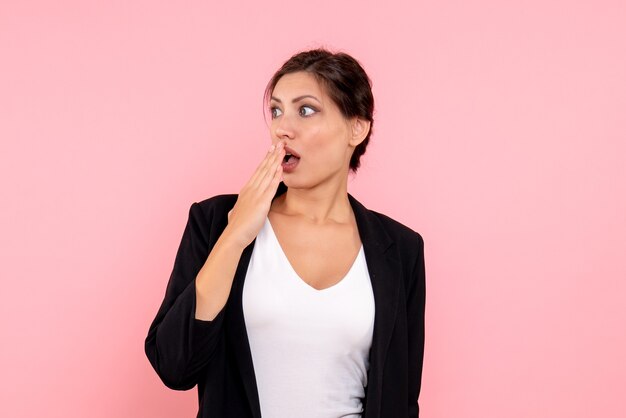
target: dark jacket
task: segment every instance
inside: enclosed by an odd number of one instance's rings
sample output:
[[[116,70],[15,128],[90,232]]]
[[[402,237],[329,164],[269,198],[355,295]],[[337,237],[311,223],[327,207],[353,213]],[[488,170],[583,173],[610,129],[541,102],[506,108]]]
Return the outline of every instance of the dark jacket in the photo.
[[[188,390],[198,385],[199,408],[198,417],[224,418],[261,417],[255,376],[242,308],[242,290],[255,239],[243,252],[237,267],[228,301],[225,306],[212,321],[195,320],[195,278],[227,223],[227,214],[238,199],[236,193],[215,196],[191,205],[187,222],[162,303],[149,329],[145,344],[147,357],[164,384],[171,389]],[[419,417],[418,398],[421,382],[424,339],[425,277],[423,240],[420,234],[381,213],[369,210],[348,193],[349,200],[355,215],[375,298],[375,317],[367,385],[365,393],[363,418]],[[286,186],[281,183],[275,197],[286,190]]]

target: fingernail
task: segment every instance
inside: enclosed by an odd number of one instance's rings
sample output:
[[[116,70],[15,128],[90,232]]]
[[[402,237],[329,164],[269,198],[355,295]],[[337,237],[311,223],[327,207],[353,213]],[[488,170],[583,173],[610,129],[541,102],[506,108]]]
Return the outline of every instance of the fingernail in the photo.
[[[275,147],[275,146],[276,145],[272,144],[269,150],[269,152],[270,152],[274,151]]]

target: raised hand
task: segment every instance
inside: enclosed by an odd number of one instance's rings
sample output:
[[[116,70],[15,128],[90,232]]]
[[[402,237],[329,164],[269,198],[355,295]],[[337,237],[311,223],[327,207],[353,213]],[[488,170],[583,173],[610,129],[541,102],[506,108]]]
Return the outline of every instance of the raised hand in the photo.
[[[285,154],[283,140],[272,146],[249,180],[240,191],[238,198],[234,206],[228,214],[228,225],[225,231],[233,240],[243,247],[247,246],[255,239],[263,225],[271,207],[271,203],[282,177],[282,168],[281,164]]]

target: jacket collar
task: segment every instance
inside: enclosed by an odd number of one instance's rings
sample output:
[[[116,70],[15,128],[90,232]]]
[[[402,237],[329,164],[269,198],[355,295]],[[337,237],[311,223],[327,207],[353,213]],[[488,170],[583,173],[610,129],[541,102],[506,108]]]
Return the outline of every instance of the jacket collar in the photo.
[[[378,417],[380,413],[383,369],[397,311],[399,290],[401,281],[401,266],[394,247],[394,242],[377,215],[368,209],[352,196],[347,194],[353,210],[363,246],[375,300],[375,316],[372,345],[370,350],[369,359],[368,383],[364,400],[365,418]],[[234,351],[234,358],[238,360],[243,384],[250,403],[253,418],[261,418],[258,391],[243,313],[242,304],[243,285],[256,238],[243,252],[234,277],[229,303],[229,315],[232,319],[232,332],[228,333]],[[287,187],[281,182],[274,198],[286,191]]]
[[[377,216],[368,209],[349,193],[347,194],[351,205],[354,212],[359,231],[359,234],[364,246],[368,245],[371,251],[375,251],[383,253],[393,244],[393,241],[381,223]],[[280,182],[273,199],[286,192],[287,188],[284,182]]]

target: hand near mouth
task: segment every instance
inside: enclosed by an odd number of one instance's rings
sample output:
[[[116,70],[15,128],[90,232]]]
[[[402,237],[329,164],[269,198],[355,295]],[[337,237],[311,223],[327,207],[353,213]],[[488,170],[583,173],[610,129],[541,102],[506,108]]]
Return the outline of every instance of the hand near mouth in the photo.
[[[271,207],[271,202],[281,181],[283,169],[282,165],[286,152],[284,148],[284,142],[280,141],[276,145],[272,145],[270,149],[247,183],[241,189],[234,207],[228,213],[228,224],[224,233],[244,248],[256,238],[263,225]]]

